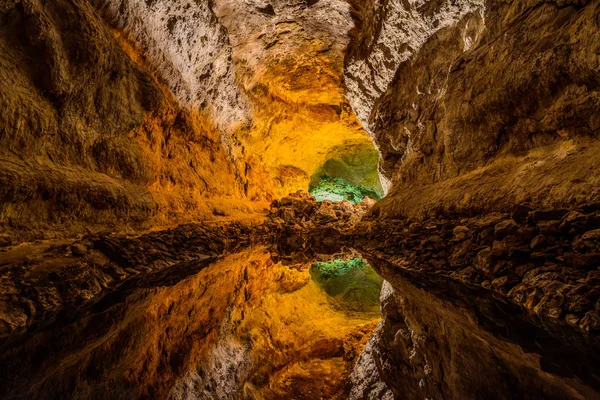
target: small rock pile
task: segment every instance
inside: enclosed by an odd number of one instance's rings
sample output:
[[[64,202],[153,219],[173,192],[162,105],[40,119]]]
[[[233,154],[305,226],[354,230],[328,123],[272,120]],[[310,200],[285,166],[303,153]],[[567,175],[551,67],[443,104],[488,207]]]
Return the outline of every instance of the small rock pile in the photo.
[[[375,201],[366,196],[360,204],[352,204],[347,201],[337,202],[324,201],[319,203],[307,192],[299,191],[283,198],[272,202],[266,225],[273,232],[277,252],[282,261],[301,262],[313,258],[317,254],[332,254],[340,251],[345,236],[348,236],[360,221],[363,215],[374,205]]]

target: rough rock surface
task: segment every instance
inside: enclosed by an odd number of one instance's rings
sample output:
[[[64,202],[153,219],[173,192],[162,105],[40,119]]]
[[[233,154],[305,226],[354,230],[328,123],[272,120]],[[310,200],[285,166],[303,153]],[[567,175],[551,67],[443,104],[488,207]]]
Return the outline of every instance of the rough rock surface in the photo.
[[[311,259],[320,254],[331,254],[341,251],[347,242],[346,237],[350,235],[368,209],[374,204],[367,197],[361,204],[351,204],[347,201],[335,203],[328,201],[317,203],[314,197],[310,196],[307,192],[300,191],[272,202],[269,214],[265,223],[268,228],[274,235],[274,243],[278,257],[289,262],[296,263]]]
[[[389,187],[394,186],[389,208],[397,215],[416,215],[441,207],[505,211],[521,202],[529,201],[540,206],[554,207],[557,202],[583,202],[596,194],[594,189],[597,176],[597,143],[594,139],[600,128],[600,109],[598,52],[600,44],[597,39],[599,4],[594,1],[555,1],[533,0],[524,2],[474,1],[354,2],[358,28],[350,47],[346,68],[347,95],[364,125],[368,127],[381,154],[380,170]]]
[[[48,231],[57,236],[84,232],[97,226],[117,231],[128,225],[137,229],[147,224],[159,225],[213,214],[215,203],[230,212],[236,209],[234,201],[242,198],[244,191],[244,166],[232,162],[231,151],[224,148],[223,137],[208,117],[183,107],[157,79],[139,51],[119,32],[110,29],[88,0],[43,2],[24,0],[11,0],[0,5],[0,74],[3,84],[0,90],[0,102],[3,111],[0,120],[0,230],[17,240],[19,231]],[[250,211],[251,207],[238,203],[237,210]],[[224,203],[223,198],[229,198],[230,207]]]
[[[600,42],[598,38],[600,3],[593,1],[403,1],[372,2],[352,0],[356,24],[345,65],[346,93],[357,115],[373,137],[381,157],[379,168],[388,195],[375,205],[356,231],[357,247],[394,290],[383,303],[384,320],[355,368],[351,396],[364,399],[390,393],[395,398],[461,399],[466,398],[597,398],[600,385],[596,369],[598,349],[598,256],[595,244],[599,172]],[[372,380],[364,371],[374,371]]]
[[[9,0],[0,6],[0,76],[4,84],[0,90],[3,113],[0,119],[0,229],[15,242],[27,239],[60,237],[104,229],[113,230],[140,229],[225,216],[236,217],[263,209],[267,202],[295,190],[307,189],[311,175],[328,160],[338,160],[372,144],[342,94],[343,61],[352,23],[349,6],[342,0],[265,3],[261,1],[236,2],[80,0],[45,3],[29,0]]]
[[[237,84],[231,58],[231,48],[226,31],[214,14],[210,2],[199,2],[188,0],[175,3],[168,1],[154,1],[94,0],[94,4],[100,11],[104,18],[138,44],[144,57],[161,80],[173,93],[181,105],[207,112],[216,126],[225,130],[234,129],[236,124],[244,124],[249,117],[249,103]]]
[[[276,199],[299,189],[306,190],[311,176],[329,160],[338,160],[358,152],[360,148],[372,147],[372,142],[358,122],[344,96],[342,83],[345,51],[350,39],[348,33],[353,26],[349,4],[343,0],[300,1],[280,0],[253,0],[241,2],[234,0],[215,0],[214,5],[215,13],[227,30],[232,49],[232,58],[239,81],[253,104],[252,126],[241,134],[248,155],[249,175],[248,197],[259,197],[269,190],[273,191]],[[261,173],[266,174],[271,182],[261,185]]]

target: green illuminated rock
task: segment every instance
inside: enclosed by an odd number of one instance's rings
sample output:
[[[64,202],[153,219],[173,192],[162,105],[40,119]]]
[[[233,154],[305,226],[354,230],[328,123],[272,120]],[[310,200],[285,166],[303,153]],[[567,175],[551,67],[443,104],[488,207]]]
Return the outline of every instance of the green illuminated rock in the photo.
[[[348,200],[352,203],[359,203],[366,195],[378,201],[383,195],[383,190],[379,181],[378,168],[379,155],[375,148],[361,144],[347,143],[329,152],[329,158],[317,171],[311,178],[308,191],[319,201],[327,200],[336,201]]]
[[[354,258],[348,261],[338,260],[334,260],[326,262],[317,262],[311,267],[310,272],[314,281],[318,283],[329,296],[334,307],[348,311],[361,312],[379,312],[379,296],[383,280],[365,261],[360,258]]]
[[[325,200],[336,201],[348,200],[351,203],[355,204],[360,203],[365,196],[378,200],[382,197],[379,194],[373,190],[364,187],[360,185],[356,186],[351,184],[345,180],[337,177],[323,176],[317,180],[313,187],[309,188],[310,194],[316,198],[316,200],[320,202]]]

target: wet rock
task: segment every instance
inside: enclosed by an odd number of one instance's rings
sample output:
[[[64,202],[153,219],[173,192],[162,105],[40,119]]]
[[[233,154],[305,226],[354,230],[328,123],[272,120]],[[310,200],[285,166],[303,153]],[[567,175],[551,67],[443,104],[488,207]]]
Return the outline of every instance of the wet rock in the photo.
[[[537,222],[537,227],[540,233],[547,236],[553,236],[558,234],[560,230],[560,221],[558,220],[543,220],[538,223]]]
[[[325,207],[320,207],[316,213],[316,218],[315,220],[316,224],[323,225],[330,223],[335,222],[339,220],[339,216],[333,208]]]
[[[517,223],[511,219],[500,222],[495,225],[494,232],[496,238],[501,240],[510,235],[515,233],[519,227]]]
[[[387,220],[365,219],[358,225],[359,229],[370,232],[368,242],[357,237],[357,245],[363,251],[385,261],[380,272],[387,279],[395,284],[401,280],[406,280],[430,295],[457,303],[466,302],[485,314],[497,307],[500,314],[488,314],[489,321],[494,321],[501,314],[506,313],[505,323],[515,318],[521,319],[513,328],[521,332],[523,322],[568,353],[573,352],[588,363],[592,362],[589,355],[596,348],[589,341],[598,325],[596,305],[599,304],[600,274],[596,269],[600,266],[598,233],[593,229],[575,236],[570,229],[583,223],[588,226],[593,214],[585,214],[580,207],[560,212],[541,214],[531,209],[529,215],[545,216],[538,223],[520,218],[508,220],[505,214],[482,215],[468,220],[466,225],[459,216],[454,220],[427,218],[416,221],[408,219]],[[576,362],[568,363],[561,359],[561,367],[578,375],[580,366]],[[555,352],[550,347],[528,342],[536,352]],[[388,339],[379,346],[390,346],[393,339]],[[410,312],[402,306],[397,306],[401,313]],[[493,300],[485,296],[485,292],[493,294]],[[496,332],[497,327],[491,326],[489,332]],[[564,224],[570,224],[568,229],[563,229]],[[403,290],[408,290],[404,283]]]
[[[74,256],[81,256],[85,255],[88,251],[87,247],[81,243],[77,243],[72,245],[71,245],[69,249]]]
[[[517,223],[522,224],[526,222],[529,214],[532,210],[532,209],[529,205],[525,204],[520,204],[511,215],[512,219],[517,222]]]
[[[568,212],[568,210],[546,210],[548,211],[534,210],[531,215],[531,220],[536,223],[544,221],[557,221],[562,219]]]
[[[573,245],[574,249],[580,252],[593,251],[600,252],[600,229],[595,229],[585,233],[580,237],[576,239]]]
[[[286,255],[298,257],[298,253],[305,252],[307,258],[317,253],[331,254],[339,251],[343,238],[351,235],[354,228],[360,221],[369,208],[368,204],[352,204],[347,201],[335,203],[326,200],[320,203],[316,202],[315,198],[306,192],[299,191],[283,198],[273,203],[265,225],[273,229],[276,237],[275,241],[279,255],[286,259]],[[277,219],[282,216],[287,227],[283,228]]]
[[[453,229],[452,234],[452,240],[458,241],[462,241],[467,239],[471,237],[469,228],[463,226],[458,226]]]
[[[546,237],[543,235],[538,235],[532,240],[530,244],[530,248],[535,251],[535,250],[539,250],[543,248],[545,246],[546,242]]]

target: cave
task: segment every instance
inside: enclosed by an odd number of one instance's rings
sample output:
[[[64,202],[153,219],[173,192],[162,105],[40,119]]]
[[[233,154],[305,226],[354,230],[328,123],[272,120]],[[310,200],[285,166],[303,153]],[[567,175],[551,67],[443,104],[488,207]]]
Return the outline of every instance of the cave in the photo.
[[[0,399],[179,399],[526,400],[600,399],[600,2],[591,0],[210,0],[3,0],[0,11]]]

